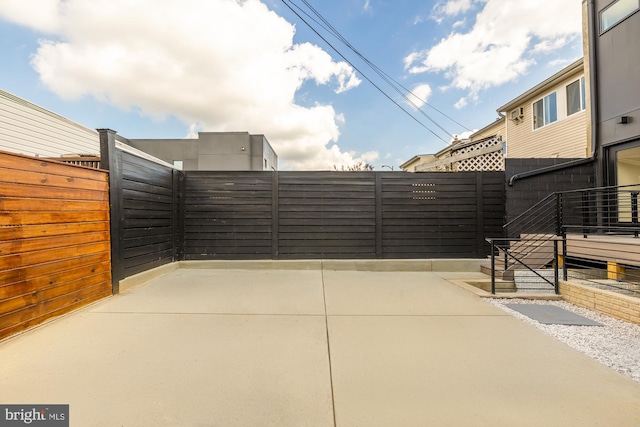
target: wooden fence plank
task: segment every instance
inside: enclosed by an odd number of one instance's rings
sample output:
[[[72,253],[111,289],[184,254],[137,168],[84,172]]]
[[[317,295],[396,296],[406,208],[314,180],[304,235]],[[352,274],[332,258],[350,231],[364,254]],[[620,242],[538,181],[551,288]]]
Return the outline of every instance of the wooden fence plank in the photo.
[[[4,169],[0,169],[0,182],[9,184],[12,183],[64,188],[78,190],[104,191],[107,187],[107,182],[73,177],[72,176],[52,175],[47,173]]]
[[[0,168],[5,169],[11,169],[21,171],[28,170],[26,171],[40,172],[52,175],[57,175],[66,176],[83,179],[89,179],[103,182],[107,182],[107,175],[104,171],[100,171],[95,169],[78,166],[73,166],[73,169],[68,165],[58,161],[41,159],[10,153],[2,152],[0,155]]]
[[[109,245],[110,240],[107,172],[103,171],[0,152],[0,339],[39,323],[50,317],[65,313],[111,293],[111,275]]]

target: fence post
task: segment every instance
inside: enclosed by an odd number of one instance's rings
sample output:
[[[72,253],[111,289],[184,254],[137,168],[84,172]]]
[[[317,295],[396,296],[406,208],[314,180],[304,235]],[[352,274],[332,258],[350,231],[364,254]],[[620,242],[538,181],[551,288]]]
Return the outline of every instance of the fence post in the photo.
[[[272,171],[272,225],[271,229],[272,239],[272,259],[275,260],[279,259],[279,171]]]
[[[109,196],[110,218],[110,236],[111,258],[112,290],[113,295],[119,293],[119,283],[124,277],[124,270],[122,260],[124,215],[122,203],[123,184],[122,173],[122,152],[116,149],[116,132],[109,129],[98,129],[101,155],[100,165],[101,169],[109,171]]]
[[[485,241],[484,238],[484,208],[483,201],[484,195],[483,172],[475,172],[476,188],[476,234],[477,232],[476,241],[476,257],[479,258],[483,257],[483,250]]]
[[[631,211],[632,222],[634,225],[635,230],[634,231],[634,236],[637,237],[639,236],[639,231],[637,227],[638,225],[638,196],[640,192],[636,191],[632,191],[631,194],[631,207],[632,213]]]
[[[555,294],[559,294],[559,265],[558,240],[554,238],[554,286]],[[565,262],[564,260],[563,263]]]
[[[567,255],[567,242],[566,231],[563,227],[562,240],[562,245],[563,267],[563,280],[566,281],[568,280],[568,268],[567,264],[568,260]]]
[[[590,223],[589,200],[589,191],[581,191],[581,202],[583,233],[583,237],[587,239],[588,229]]]
[[[383,213],[382,182],[382,174],[379,172],[374,172],[375,180],[375,255],[377,259],[383,258],[383,240],[382,236],[383,232]]]
[[[173,194],[173,231],[174,235],[173,246],[173,262],[184,260],[185,217],[184,202],[185,190],[184,186],[185,180],[183,171],[173,170],[172,173],[172,182],[173,186],[172,190]]]
[[[563,205],[562,207],[563,202],[562,193],[556,193],[556,235],[560,235],[563,225]]]
[[[496,288],[495,279],[495,241],[491,239],[491,294],[495,296],[495,286]],[[506,270],[506,264],[505,266],[505,272]]]

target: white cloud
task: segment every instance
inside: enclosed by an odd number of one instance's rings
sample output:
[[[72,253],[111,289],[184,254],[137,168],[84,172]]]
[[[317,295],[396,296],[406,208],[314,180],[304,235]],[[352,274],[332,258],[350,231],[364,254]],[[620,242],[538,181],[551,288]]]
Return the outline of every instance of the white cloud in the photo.
[[[447,18],[454,17],[467,12],[474,7],[474,3],[479,3],[487,0],[447,0],[438,2],[433,8],[430,18],[440,24],[442,24]]]
[[[414,87],[411,91],[415,96],[411,96],[409,99],[414,103],[417,108],[420,108],[425,105],[428,101],[432,93],[431,87],[427,84],[421,84]]]
[[[439,2],[434,8],[434,12],[437,14],[442,14],[450,16],[456,16],[469,10],[472,6],[473,0],[449,0],[444,2]]]
[[[33,57],[32,63],[44,85],[65,99],[93,96],[123,109],[136,109],[149,116],[160,117],[174,115],[184,122],[190,136],[197,131],[247,131],[266,135],[278,154],[283,168],[331,169],[335,165],[350,164],[357,160],[351,154],[342,152],[336,144],[340,134],[338,124],[345,120],[331,105],[300,106],[295,103],[295,94],[306,80],[331,86],[338,94],[358,86],[360,81],[347,63],[333,61],[329,54],[317,46],[308,43],[293,44],[295,27],[271,11],[258,0],[186,0],[179,2],[164,0],[36,0],[30,1],[0,0],[0,17],[48,34]]]
[[[466,19],[462,19],[462,20],[457,21],[453,24],[452,25],[452,29],[461,28],[459,27],[464,27],[466,24]]]
[[[506,2],[502,0],[488,0],[477,17],[473,26],[467,33],[453,32],[429,49],[414,51],[407,55],[404,60],[405,69],[412,73],[434,72],[443,74],[450,82],[449,87],[468,91],[468,95],[456,104],[457,108],[461,108],[471,100],[476,100],[481,90],[500,85],[513,80],[524,74],[535,61],[534,56],[558,50],[581,34],[581,4],[574,0],[557,0],[541,6],[538,0],[523,0],[516,2]],[[454,15],[464,12],[473,6],[473,1],[454,0],[439,5],[434,9],[435,13]]]
[[[371,163],[379,159],[380,156],[378,151],[370,151],[361,154],[360,158],[363,161],[367,163]]]
[[[28,1],[0,0],[0,18],[5,18],[17,24],[23,25],[36,30],[49,33],[58,31],[62,25],[59,19],[64,4],[57,0],[32,0]]]
[[[370,6],[371,0],[365,0],[364,9],[365,11],[369,11],[370,10]]]
[[[197,123],[191,123],[189,127],[187,133],[185,137],[187,139],[198,139],[199,137],[198,133],[202,130]]]
[[[454,107],[457,109],[461,109],[468,105],[468,99],[465,97],[461,97],[454,105]]]
[[[552,68],[554,68],[563,67],[572,63],[576,61],[579,58],[563,58],[559,59],[553,60],[547,63],[547,67]]]
[[[464,131],[458,134],[454,134],[452,139],[450,140],[450,144],[451,143],[457,140],[464,140],[469,138],[473,133],[477,132],[477,128],[476,130],[470,131]]]

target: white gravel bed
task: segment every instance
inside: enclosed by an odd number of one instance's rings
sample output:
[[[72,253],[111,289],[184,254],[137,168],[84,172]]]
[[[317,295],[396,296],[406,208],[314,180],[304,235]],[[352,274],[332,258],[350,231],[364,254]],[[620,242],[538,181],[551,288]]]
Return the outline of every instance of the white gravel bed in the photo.
[[[520,319],[532,325],[603,364],[640,383],[640,326],[615,319],[587,309],[581,308],[564,301],[553,301],[514,299],[487,299],[487,301]],[[542,324],[520,313],[505,307],[505,304],[537,304],[554,305],[603,324],[605,326],[584,326],[550,325]]]

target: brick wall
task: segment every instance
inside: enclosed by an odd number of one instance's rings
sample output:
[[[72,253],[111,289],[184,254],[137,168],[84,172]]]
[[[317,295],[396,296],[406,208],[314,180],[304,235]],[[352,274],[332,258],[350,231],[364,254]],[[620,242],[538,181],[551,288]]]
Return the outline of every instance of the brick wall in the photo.
[[[506,189],[506,218],[507,222],[514,218],[551,193],[555,192],[595,187],[595,167],[594,163],[563,169],[544,174],[516,180],[512,186],[507,185],[512,175],[567,162],[573,159],[563,159],[507,158],[505,163]]]
[[[567,282],[560,282],[560,293],[565,301],[581,307],[587,308],[621,320],[640,325],[640,299],[608,291]]]

